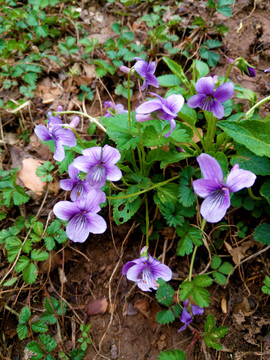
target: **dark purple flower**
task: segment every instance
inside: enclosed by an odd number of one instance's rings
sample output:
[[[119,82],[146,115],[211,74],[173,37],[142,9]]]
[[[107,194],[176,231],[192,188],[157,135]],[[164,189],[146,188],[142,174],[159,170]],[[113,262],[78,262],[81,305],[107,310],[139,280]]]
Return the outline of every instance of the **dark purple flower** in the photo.
[[[156,77],[153,75],[156,69],[156,65],[155,62],[152,62],[148,63],[140,58],[138,57],[133,58],[137,60],[134,66],[135,71],[144,79],[142,87],[141,85],[141,90],[145,90],[149,84],[157,88],[159,87],[159,83]]]
[[[70,197],[73,202],[79,198],[85,197],[93,188],[84,178],[84,180],[80,180],[78,176],[80,172],[80,170],[76,168],[75,168],[73,164],[70,164],[68,168],[68,173],[70,177],[69,179],[65,179],[61,180],[59,184],[62,189],[67,191],[71,191]]]
[[[119,103],[120,104],[116,104],[111,101],[105,101],[104,103],[104,107],[107,108],[107,111],[104,117],[113,117],[117,114],[126,113],[129,111],[125,110],[123,105]]]
[[[65,201],[61,201],[56,204],[53,209],[54,214],[60,219],[65,221],[69,221],[66,227],[66,233],[69,239],[75,242],[83,243],[88,237],[89,233],[98,234],[104,233],[107,227],[105,220],[99,215],[96,214],[101,210],[99,204],[106,202],[106,197],[105,193],[101,192],[97,193],[94,189],[88,193],[86,197],[79,199],[75,202]]]
[[[224,185],[223,178],[223,172],[217,160],[208,154],[201,154],[197,159],[204,179],[200,179],[193,181],[193,186],[195,193],[205,199],[201,205],[200,212],[207,222],[214,223],[219,222],[224,217],[227,210],[230,206],[230,192],[234,193],[244,188],[252,187],[256,179],[256,175],[249,171],[240,169],[238,164],[235,164],[228,175]]]
[[[106,144],[103,148],[99,147],[94,147],[86,149],[82,151],[83,156],[79,156],[73,161],[73,165],[81,171],[87,173],[85,180],[87,180],[89,184],[95,188],[100,188],[104,186],[106,182],[106,179],[110,181],[117,181],[121,179],[122,175],[121,171],[115,164],[119,161],[121,157],[120,152],[116,149]]]
[[[264,73],[266,73],[270,72],[270,67],[265,70],[264,69]]]
[[[53,140],[55,143],[55,152],[53,158],[60,162],[65,158],[65,154],[64,145],[71,147],[75,147],[77,142],[76,137],[72,131],[68,129],[64,128],[65,126],[73,128],[76,127],[79,121],[79,117],[76,115],[70,124],[63,124],[61,119],[59,116],[55,116],[49,115],[49,120],[47,126],[41,125],[37,125],[34,130],[36,134],[42,141],[46,141]]]
[[[174,129],[175,129],[176,123],[174,119],[176,118],[178,113],[184,105],[184,99],[182,95],[170,95],[165,99],[154,93],[150,93],[156,96],[156,98],[148,101],[142,104],[136,109],[136,113],[135,117],[138,122],[142,122],[157,118],[169,121],[171,128],[170,132],[165,135],[165,137],[169,137]]]
[[[233,94],[234,90],[234,85],[231,81],[221,85],[215,89],[215,82],[212,76],[207,77],[203,77],[198,80],[195,87],[198,94],[194,95],[188,100],[187,104],[190,108],[194,108],[198,107],[205,111],[213,112],[213,114],[216,118],[221,119],[224,115],[224,108],[222,103],[230,99]]]
[[[184,326],[179,329],[178,332],[185,330],[189,324],[193,321],[193,318],[191,314],[187,311],[187,307],[189,306],[189,301],[187,298],[183,303],[184,307],[182,311],[181,317],[180,319],[183,324],[184,322]],[[193,316],[200,315],[204,313],[204,309],[202,308],[197,305],[191,305],[191,311],[193,315]]]
[[[256,72],[254,68],[250,66],[247,66],[247,70],[244,71],[244,73],[250,77],[254,77],[256,76]]]
[[[127,262],[122,269],[122,275],[126,276],[128,280],[136,282],[139,288],[143,291],[151,291],[151,288],[155,290],[159,287],[156,281],[160,278],[166,281],[171,280],[172,276],[172,272],[170,268],[166,265],[153,258],[149,253],[147,256],[143,256],[139,258],[132,261]]]

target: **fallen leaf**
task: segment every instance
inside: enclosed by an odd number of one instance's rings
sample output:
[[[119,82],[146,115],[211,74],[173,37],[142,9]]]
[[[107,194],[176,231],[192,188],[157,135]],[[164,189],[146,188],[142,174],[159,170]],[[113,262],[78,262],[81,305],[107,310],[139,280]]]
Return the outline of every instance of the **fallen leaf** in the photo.
[[[135,309],[142,313],[145,317],[149,320],[151,328],[154,331],[156,329],[158,324],[157,325],[156,316],[159,311],[160,311],[160,307],[155,303],[152,302],[151,305],[148,301],[144,299],[142,300],[137,300],[134,305]]]
[[[93,301],[89,304],[86,306],[86,310],[85,310],[88,316],[90,316],[100,314],[104,314],[106,311],[108,306],[108,302],[106,298],[104,297],[105,298],[98,299]]]
[[[39,160],[32,158],[26,158],[22,160],[22,169],[18,171],[18,177],[23,183],[25,187],[41,195],[43,190],[45,184],[47,183],[42,182],[40,178],[36,175],[36,171],[38,167],[42,165],[43,162]]]
[[[234,248],[228,243],[226,241],[224,242],[226,247],[228,251],[232,257],[232,259],[236,265],[238,265],[240,264],[242,259],[246,257],[246,252],[250,247],[254,245],[254,242],[251,240],[249,240]]]

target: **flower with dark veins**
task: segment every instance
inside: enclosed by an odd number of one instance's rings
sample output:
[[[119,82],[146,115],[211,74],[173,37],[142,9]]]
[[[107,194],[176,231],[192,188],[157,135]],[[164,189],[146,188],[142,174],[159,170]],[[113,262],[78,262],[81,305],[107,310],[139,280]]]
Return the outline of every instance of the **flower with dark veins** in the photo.
[[[113,181],[117,181],[121,179],[122,175],[121,171],[115,164],[119,161],[121,157],[120,152],[116,149],[106,144],[103,148],[99,147],[94,147],[86,149],[82,151],[83,156],[80,156],[75,159],[72,164],[78,169],[86,173],[85,179],[92,187],[97,188],[101,188],[106,184],[106,180]]]
[[[96,234],[100,234],[105,232],[107,227],[105,220],[101,216],[97,214],[101,209],[100,204],[106,202],[106,197],[105,193],[101,192],[97,193],[94,189],[88,193],[86,197],[79,199],[74,202],[66,201],[61,201],[55,204],[53,208],[53,211],[56,216],[62,220],[69,221],[66,227],[66,233],[69,239],[75,242],[83,243],[88,237],[90,233]]]
[[[123,266],[122,271],[122,275],[126,276],[128,280],[136,282],[139,288],[143,291],[151,291],[151,288],[157,290],[158,286],[157,281],[160,278],[166,281],[171,280],[172,276],[172,272],[170,268],[166,265],[153,258],[151,255],[147,254],[147,256],[143,256],[137,259],[128,262]],[[143,249],[140,253],[142,254]]]
[[[165,99],[154,93],[150,93],[157,97],[153,99],[148,101],[147,101],[139,106],[136,110],[136,114],[135,117],[138,122],[142,122],[150,120],[157,118],[169,121],[171,128],[170,132],[163,136],[169,137],[175,128],[176,124],[175,119],[178,113],[184,105],[184,99],[182,95],[170,95]]]
[[[212,76],[203,77],[198,80],[195,86],[196,90],[198,94],[194,95],[187,101],[187,105],[191,108],[195,108],[198,107],[203,110],[212,112],[215,117],[219,119],[223,118],[224,114],[224,108],[222,103],[226,101],[232,97],[234,90],[234,84],[231,82],[227,82],[219,86],[215,90],[215,82]]]
[[[223,179],[223,173],[221,167],[216,159],[207,154],[201,154],[197,159],[204,179],[200,179],[193,181],[193,186],[195,193],[205,199],[201,205],[200,212],[207,222],[214,223],[219,222],[225,215],[227,210],[230,206],[230,193],[234,193],[244,188],[252,187],[256,179],[256,175],[250,171],[239,169],[239,165],[235,164],[228,175],[224,184]]]

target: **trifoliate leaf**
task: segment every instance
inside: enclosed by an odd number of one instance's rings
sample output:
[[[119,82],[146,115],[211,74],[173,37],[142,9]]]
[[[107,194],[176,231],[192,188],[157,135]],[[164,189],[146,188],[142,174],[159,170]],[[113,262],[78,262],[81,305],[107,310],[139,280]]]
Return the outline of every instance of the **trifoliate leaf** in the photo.
[[[204,334],[205,332],[205,341],[206,345],[210,348],[211,347],[217,350],[221,350],[222,349],[222,345],[216,340],[219,339],[226,335],[228,330],[225,326],[222,326],[218,328],[215,325],[215,319],[212,315],[208,315],[207,318],[205,325]]]
[[[17,185],[15,186],[15,190],[13,194],[13,199],[14,205],[20,206],[21,205],[24,203],[26,203],[30,198],[25,192],[23,188],[21,186]]]
[[[193,281],[187,281],[183,282],[180,286],[179,295],[181,299],[181,300],[185,300],[191,296],[193,297],[193,299],[198,306],[203,307],[208,307],[210,302],[210,296],[209,292],[204,288],[209,285],[212,284],[212,280],[209,276],[205,275],[197,275]]]
[[[46,348],[46,351],[49,352],[53,351],[57,346],[57,345],[56,341],[52,338],[51,339],[50,335],[41,334],[40,336],[39,334],[39,338],[42,343],[43,343]]]
[[[177,227],[176,230],[177,234],[181,237],[180,238],[178,245],[177,254],[181,256],[184,256],[185,254],[189,254],[191,253],[193,248],[193,244],[197,246],[199,246],[203,244],[202,240],[203,236],[201,232],[198,228],[192,227],[190,225],[188,221],[186,221],[182,227]]]
[[[39,343],[35,341],[28,343],[26,347],[29,351],[33,352],[34,355],[31,358],[31,360],[40,360],[42,359],[44,355],[43,352],[40,347]]]

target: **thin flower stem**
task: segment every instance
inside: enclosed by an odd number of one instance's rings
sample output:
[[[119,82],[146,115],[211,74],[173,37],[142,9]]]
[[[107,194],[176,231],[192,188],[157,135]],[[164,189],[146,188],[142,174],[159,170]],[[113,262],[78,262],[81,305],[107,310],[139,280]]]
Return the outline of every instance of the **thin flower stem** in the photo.
[[[197,244],[194,248],[191,260],[190,268],[189,273],[189,281],[193,280],[192,279],[192,273],[194,264],[195,256],[198,248]],[[203,233],[204,228],[206,224],[206,221],[203,217],[201,225],[201,230]]]
[[[149,191],[160,187],[179,178],[181,176],[179,175],[178,175],[174,177],[165,181],[158,183],[157,183],[151,187],[148,188],[138,192],[124,196],[110,197],[108,195],[107,199],[112,200],[125,199],[140,195]]]
[[[100,124],[98,120],[87,114],[83,112],[77,111],[63,111],[59,112],[55,112],[55,113],[60,114],[75,114],[87,117],[91,122],[93,122],[101,129],[106,133],[107,133],[107,132],[104,126]]]
[[[265,198],[261,197],[255,196],[252,191],[252,189],[250,186],[248,189],[248,192],[250,196],[253,200],[262,200]]]
[[[128,116],[129,126],[131,126],[131,110],[130,95],[130,77],[133,70],[133,69],[132,67],[128,73]]]
[[[145,220],[146,218],[146,246],[148,250],[149,247],[149,215],[148,202],[147,193],[145,196],[145,203],[146,215]]]
[[[205,117],[206,117],[207,123],[207,132],[206,137],[205,150],[208,151],[211,149],[212,145],[216,132],[216,120],[214,116],[210,111]]]
[[[236,63],[242,58],[240,57],[239,57],[233,61],[230,65],[227,71],[225,76],[223,84],[224,83],[226,83],[228,79],[230,72],[232,68],[235,64]]]
[[[248,116],[257,108],[261,106],[265,103],[269,101],[270,101],[270,96],[267,96],[267,97],[263,99],[256,104],[246,113],[246,117],[250,117]]]

